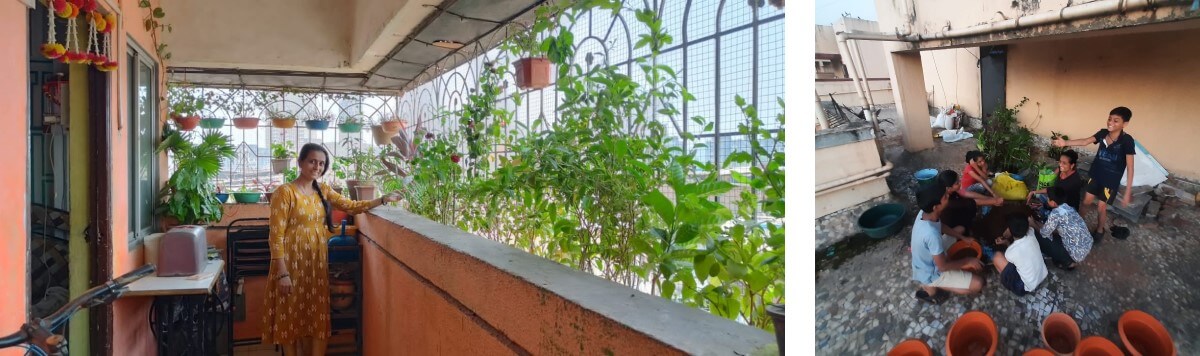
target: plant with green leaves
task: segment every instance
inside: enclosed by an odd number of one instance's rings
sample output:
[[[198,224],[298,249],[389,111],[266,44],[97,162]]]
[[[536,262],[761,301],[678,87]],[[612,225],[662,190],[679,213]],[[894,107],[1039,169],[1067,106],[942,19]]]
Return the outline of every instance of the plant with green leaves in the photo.
[[[283,178],[284,182],[291,182],[298,178],[299,173],[297,168],[293,167],[288,167],[283,173]]]
[[[223,213],[221,203],[215,198],[213,182],[221,168],[222,160],[231,159],[235,156],[235,149],[229,142],[229,138],[218,132],[208,132],[201,137],[200,143],[193,143],[189,134],[164,128],[162,141],[155,152],[169,152],[175,159],[176,169],[160,192],[160,202],[156,209],[156,214],[175,218],[182,224],[194,224],[220,221]]]
[[[1035,142],[1035,134],[1027,128],[1021,125],[1017,117],[1021,107],[1027,102],[1029,98],[1022,98],[1020,102],[1012,108],[998,107],[990,118],[985,123],[977,138],[977,146],[990,160],[994,171],[1009,171],[1014,173],[1035,168],[1038,148]]]
[[[185,117],[199,115],[201,111],[205,108],[205,98],[201,95],[197,94],[196,89],[190,87],[189,85],[172,83],[168,85],[168,101],[170,108],[172,117]]]
[[[275,159],[289,159],[295,156],[291,148],[294,144],[290,141],[286,141],[281,143],[271,143],[272,157]]]

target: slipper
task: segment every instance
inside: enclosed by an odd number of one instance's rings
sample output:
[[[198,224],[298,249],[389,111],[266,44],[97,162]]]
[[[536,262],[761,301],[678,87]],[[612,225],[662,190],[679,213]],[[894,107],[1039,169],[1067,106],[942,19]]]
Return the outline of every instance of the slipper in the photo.
[[[935,305],[939,304],[946,299],[942,296],[943,292],[939,290],[934,296],[930,296],[926,291],[922,290],[918,290],[914,296],[917,299],[927,303]]]
[[[1117,226],[1113,226],[1110,228],[1113,237],[1122,240],[1124,240],[1129,237],[1130,231],[1127,227]]]
[[[1093,244],[1096,245],[1100,244],[1102,237],[1103,239],[1104,233],[1102,232],[1092,231],[1091,235],[1093,239]]]
[[[1056,267],[1066,271],[1073,271],[1078,265],[1078,263],[1072,263],[1068,264],[1056,263]]]

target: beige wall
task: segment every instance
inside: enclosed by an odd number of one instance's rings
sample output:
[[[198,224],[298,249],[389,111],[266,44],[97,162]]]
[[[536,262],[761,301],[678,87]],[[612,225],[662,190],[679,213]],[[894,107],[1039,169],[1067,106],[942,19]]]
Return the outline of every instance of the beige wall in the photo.
[[[881,167],[878,145],[875,140],[870,139],[852,143],[817,149],[815,155],[816,161],[815,182],[818,186],[846,177],[869,171]]]
[[[848,41],[847,46],[853,51],[852,47],[858,45],[858,50],[863,62],[861,67],[865,72],[867,78],[889,78],[889,73],[884,55],[883,44],[878,41]],[[846,31],[879,32],[879,24],[874,21],[864,20],[852,18],[842,18],[833,24],[834,31]]]
[[[839,52],[836,41],[835,31],[832,25],[816,25],[815,53],[839,54]]]
[[[936,50],[921,52],[924,80],[930,104],[937,107],[947,107],[956,103],[969,117],[982,117],[980,98],[980,70],[977,66],[978,48],[955,48],[957,49]]]
[[[1200,102],[1196,100],[1200,90],[1200,30],[1190,30],[1082,39],[1023,43],[1009,47],[1006,97],[1010,106],[1026,96],[1031,99],[1020,114],[1021,121],[1042,136],[1054,131],[1064,132],[1073,138],[1084,137],[1103,127],[1109,110],[1117,106],[1128,106],[1134,114],[1127,130],[1162,164],[1173,174],[1200,180],[1200,159],[1195,154],[1200,151]],[[1094,151],[1095,145],[1083,149]]]

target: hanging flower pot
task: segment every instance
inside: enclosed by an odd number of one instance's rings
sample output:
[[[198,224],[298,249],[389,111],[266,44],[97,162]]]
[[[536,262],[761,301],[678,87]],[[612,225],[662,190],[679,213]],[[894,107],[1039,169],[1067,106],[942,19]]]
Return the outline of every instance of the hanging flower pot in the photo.
[[[385,121],[381,123],[384,131],[391,133],[397,133],[402,130],[405,126],[404,120],[388,120],[390,121]]]
[[[1053,312],[1043,322],[1041,326],[1041,335],[1044,345],[1059,355],[1068,355],[1073,354],[1081,338],[1081,332],[1079,327],[1070,315],[1059,312]]]
[[[373,138],[376,145],[386,145],[390,143],[390,138],[396,135],[398,132],[391,132],[387,131],[386,127],[381,125],[372,125],[371,129]]]
[[[219,203],[224,204],[228,201],[229,197],[229,193],[214,193],[216,199],[217,199]]]
[[[352,306],[354,302],[354,297],[356,286],[352,280],[339,279],[331,281],[330,286],[331,297],[330,302],[331,307],[336,310],[343,310]]]
[[[288,169],[292,160],[291,158],[283,158],[281,159],[272,159],[272,174],[281,174]]]
[[[1175,356],[1176,352],[1171,336],[1160,322],[1149,314],[1138,310],[1131,310],[1126,312],[1119,318],[1118,325],[1119,334],[1126,350],[1135,356],[1148,355],[1164,355]]]
[[[887,356],[932,356],[933,354],[931,349],[924,341],[917,339],[911,339],[911,338],[901,342],[892,348],[887,354]]]
[[[201,120],[199,116],[194,115],[190,116],[183,116],[173,115],[173,119],[180,131],[191,131],[197,127]]]
[[[320,131],[328,129],[330,122],[326,120],[305,120],[305,125],[308,129],[313,130]]]
[[[234,198],[237,203],[250,204],[257,203],[260,201],[262,193],[257,192],[236,192],[232,194]]]
[[[284,117],[280,118],[273,118],[271,119],[273,127],[278,128],[285,129],[289,129],[295,127],[296,121],[295,117]]]
[[[533,58],[522,58],[515,63],[516,71],[515,77],[517,86],[522,89],[540,89],[549,86],[551,75],[551,64],[549,60],[543,57],[535,57]]]
[[[258,127],[259,121],[260,119],[256,117],[239,117],[233,119],[234,125],[239,129],[254,129]]]
[[[1110,341],[1100,336],[1091,336],[1081,341],[1076,349],[1076,355],[1099,356],[1122,356],[1124,354],[1119,347]]]
[[[225,119],[221,118],[202,118],[200,121],[200,127],[206,129],[221,129],[224,125]]]
[[[986,312],[972,311],[964,314],[955,321],[947,335],[946,352],[947,356],[964,355],[994,355],[998,344],[998,332],[993,320]]]
[[[359,123],[343,123],[338,125],[339,130],[344,133],[361,133],[363,124]]]

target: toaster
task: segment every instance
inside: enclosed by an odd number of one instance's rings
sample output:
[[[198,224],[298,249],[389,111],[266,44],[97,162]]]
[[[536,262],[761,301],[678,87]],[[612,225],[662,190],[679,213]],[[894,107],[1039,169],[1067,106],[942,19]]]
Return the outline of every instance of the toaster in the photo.
[[[183,276],[189,276],[197,274],[203,270],[207,263],[206,255],[207,251],[206,230],[204,226],[190,225],[180,225],[172,228],[159,238],[159,243],[157,267],[157,275],[162,277]]]

